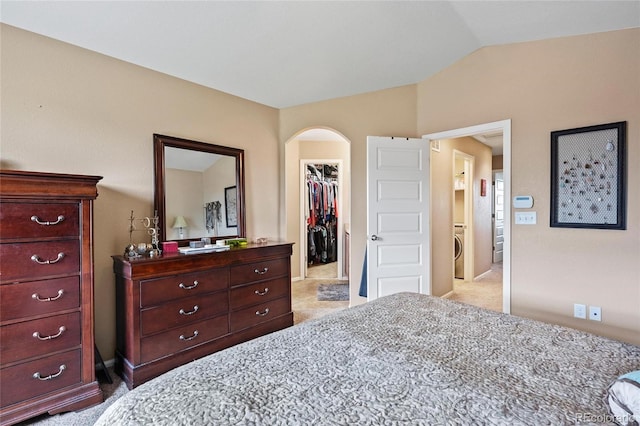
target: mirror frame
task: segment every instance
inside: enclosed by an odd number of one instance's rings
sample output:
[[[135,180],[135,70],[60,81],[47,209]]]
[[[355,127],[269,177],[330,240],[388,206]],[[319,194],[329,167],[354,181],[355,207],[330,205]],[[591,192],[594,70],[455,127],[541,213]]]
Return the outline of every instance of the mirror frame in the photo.
[[[244,150],[240,149],[158,134],[153,135],[154,143],[154,209],[159,220],[160,234],[160,241],[166,241],[167,229],[166,230],[165,163],[165,147],[170,147],[223,155],[235,157],[236,169],[237,205],[238,234],[224,237],[229,238],[246,236],[245,193],[244,168]],[[174,241],[184,241],[199,240],[200,237]]]

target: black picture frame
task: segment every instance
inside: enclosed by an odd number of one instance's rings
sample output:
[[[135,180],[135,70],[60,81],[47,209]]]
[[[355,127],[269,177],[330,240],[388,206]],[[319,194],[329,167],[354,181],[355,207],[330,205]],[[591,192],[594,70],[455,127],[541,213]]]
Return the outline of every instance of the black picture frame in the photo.
[[[225,205],[226,227],[237,227],[237,186],[225,187]]]
[[[550,226],[564,228],[580,228],[626,230],[626,121],[611,123],[551,132],[551,193]]]

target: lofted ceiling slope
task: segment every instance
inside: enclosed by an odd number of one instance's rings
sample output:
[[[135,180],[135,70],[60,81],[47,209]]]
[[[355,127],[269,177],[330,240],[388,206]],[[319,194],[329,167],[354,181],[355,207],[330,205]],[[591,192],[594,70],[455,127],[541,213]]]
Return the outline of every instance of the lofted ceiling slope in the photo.
[[[281,108],[416,83],[438,72],[479,48],[486,46],[622,29],[640,26],[640,1],[283,1],[23,1],[1,0],[0,7],[1,22],[276,108]]]

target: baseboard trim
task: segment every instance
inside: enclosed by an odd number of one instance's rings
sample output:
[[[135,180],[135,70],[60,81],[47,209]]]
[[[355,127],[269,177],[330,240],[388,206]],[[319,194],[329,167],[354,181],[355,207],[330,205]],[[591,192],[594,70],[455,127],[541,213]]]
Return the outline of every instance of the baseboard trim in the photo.
[[[488,274],[493,271],[490,269],[488,270],[483,273],[482,273],[474,278],[474,281],[480,279],[484,276]]]

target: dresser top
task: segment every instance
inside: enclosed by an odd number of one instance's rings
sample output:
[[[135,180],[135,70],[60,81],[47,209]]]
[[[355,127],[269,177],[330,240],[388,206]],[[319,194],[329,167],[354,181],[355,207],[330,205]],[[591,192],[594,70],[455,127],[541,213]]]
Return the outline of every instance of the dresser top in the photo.
[[[88,198],[92,199],[97,197],[97,191],[96,184],[103,178],[99,176],[37,172],[14,170],[0,170],[0,195],[6,197],[37,197],[46,198],[50,197],[61,198]]]
[[[112,256],[114,263],[114,272],[130,277],[134,275],[141,276],[171,270],[177,273],[182,273],[214,267],[222,267],[242,263],[256,261],[269,258],[279,258],[292,256],[292,242],[272,241],[267,243],[255,244],[250,243],[243,247],[233,247],[226,251],[206,253],[183,254],[179,253],[164,253],[160,256],[154,257],[145,256],[131,259],[127,258],[122,255],[116,255]]]

